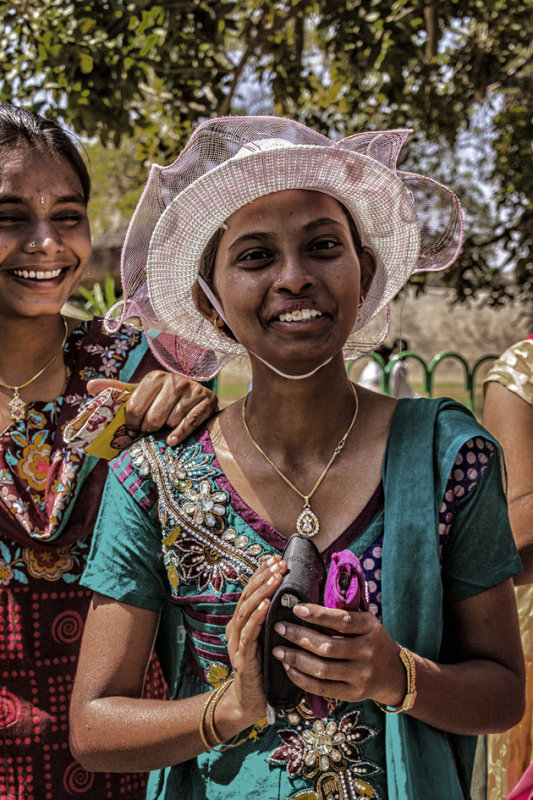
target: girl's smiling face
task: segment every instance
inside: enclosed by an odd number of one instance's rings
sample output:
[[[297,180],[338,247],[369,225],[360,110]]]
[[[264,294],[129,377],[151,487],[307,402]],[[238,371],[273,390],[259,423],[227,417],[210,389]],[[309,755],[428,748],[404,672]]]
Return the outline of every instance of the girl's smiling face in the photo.
[[[73,166],[66,159],[23,146],[0,153],[0,314],[4,317],[32,317],[59,313],[82,274],[91,254],[90,229],[87,214],[87,206],[81,181]]]
[[[340,203],[328,195],[316,191],[288,190],[262,197],[240,209],[226,220],[227,227],[218,246],[214,270],[214,290],[220,301],[228,324],[236,339],[249,351],[289,374],[302,374],[326,359],[339,354],[356,321],[361,293],[365,293],[373,277],[375,259],[367,248],[357,252],[347,216]],[[218,314],[205,303],[200,309],[213,321]]]

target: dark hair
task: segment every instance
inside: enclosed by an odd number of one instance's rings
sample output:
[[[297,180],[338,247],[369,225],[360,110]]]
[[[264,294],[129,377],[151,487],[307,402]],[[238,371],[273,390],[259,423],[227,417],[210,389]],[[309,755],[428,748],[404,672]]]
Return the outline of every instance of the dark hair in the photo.
[[[89,202],[91,183],[87,167],[82,152],[82,146],[76,138],[57,124],[29,110],[10,105],[0,105],[0,152],[5,149],[24,146],[42,150],[69,162],[79,177],[83,190],[85,201]]]
[[[204,279],[206,283],[211,289],[213,288],[214,270],[215,262],[218,249],[221,240],[224,233],[224,227],[219,227],[214,232],[201,255],[198,273]]]
[[[407,341],[403,338],[396,338],[393,342],[392,348],[393,350],[397,350],[399,352],[409,350],[409,346]]]

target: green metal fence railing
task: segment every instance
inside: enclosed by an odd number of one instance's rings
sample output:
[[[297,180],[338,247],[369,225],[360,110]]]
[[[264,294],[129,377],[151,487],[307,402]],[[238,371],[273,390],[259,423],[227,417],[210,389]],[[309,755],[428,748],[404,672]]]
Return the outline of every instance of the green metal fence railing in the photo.
[[[456,360],[464,368],[464,387],[468,397],[468,408],[473,412],[475,399],[476,377],[481,366],[491,360],[495,360],[498,356],[494,354],[487,354],[478,359],[470,366],[468,362],[460,353],[453,351],[447,351],[440,353],[433,357],[429,364],[415,351],[406,350],[391,357],[385,365],[384,359],[378,353],[372,353],[369,357],[375,360],[383,370],[381,381],[381,389],[383,393],[390,394],[391,373],[394,366],[398,361],[410,358],[421,364],[423,375],[423,390],[429,397],[433,396],[435,383],[434,379],[436,368],[446,359]],[[348,362],[347,369],[349,370],[354,362]]]

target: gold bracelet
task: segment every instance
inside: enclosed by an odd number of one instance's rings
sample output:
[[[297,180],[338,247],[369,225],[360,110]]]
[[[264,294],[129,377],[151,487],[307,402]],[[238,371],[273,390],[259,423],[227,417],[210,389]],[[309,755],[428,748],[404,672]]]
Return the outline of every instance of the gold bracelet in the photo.
[[[219,700],[234,680],[234,676],[232,674],[228,679],[221,684],[214,690],[208,692],[208,697],[203,707],[200,723],[200,735],[203,743],[206,750],[212,750],[218,747],[220,752],[236,747],[244,743],[249,737],[248,730],[241,739],[238,738],[240,734],[236,734],[231,740],[225,743],[219,737],[216,731],[214,720],[215,709]],[[209,743],[206,733],[206,721],[209,734],[214,744]]]
[[[406,671],[407,681],[407,687],[405,696],[401,704],[396,707],[383,704],[377,701],[374,701],[378,707],[386,713],[391,714],[395,714],[411,710],[415,702],[417,693],[416,686],[416,668],[414,658],[412,652],[406,648],[400,647],[399,656]]]
[[[213,698],[214,691],[209,691],[207,699],[204,704],[200,720],[199,730],[200,736],[204,745],[206,751],[214,749],[209,743],[205,734],[205,720],[208,708]]]
[[[212,740],[215,742],[215,746],[222,745],[224,740],[220,739],[216,731],[214,721],[214,717],[216,706],[222,696],[231,685],[234,679],[234,675],[232,675],[218,687],[213,694],[208,721],[208,729],[211,735]]]

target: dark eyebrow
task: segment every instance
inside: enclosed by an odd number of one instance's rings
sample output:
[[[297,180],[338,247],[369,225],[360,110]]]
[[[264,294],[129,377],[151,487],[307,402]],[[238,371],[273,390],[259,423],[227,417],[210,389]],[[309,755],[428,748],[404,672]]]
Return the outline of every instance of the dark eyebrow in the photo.
[[[333,225],[341,227],[344,227],[342,222],[332,218],[324,217],[312,221],[303,227],[305,230],[309,230],[326,225]]]
[[[86,206],[86,202],[82,193],[74,193],[68,195],[60,196],[54,200],[54,204],[74,203]],[[9,204],[24,205],[25,203],[24,199],[20,196],[8,194],[0,194],[0,204]]]
[[[311,231],[317,228],[327,225],[333,225],[340,228],[344,228],[342,221],[327,217],[324,217],[315,219],[303,226],[304,231]],[[270,233],[258,231],[251,231],[238,237],[229,245],[228,250],[230,250],[234,247],[249,239],[257,239],[268,240],[273,237]]]
[[[23,203],[22,199],[20,197],[13,195],[1,195],[0,193],[0,203],[18,204],[22,205]]]

